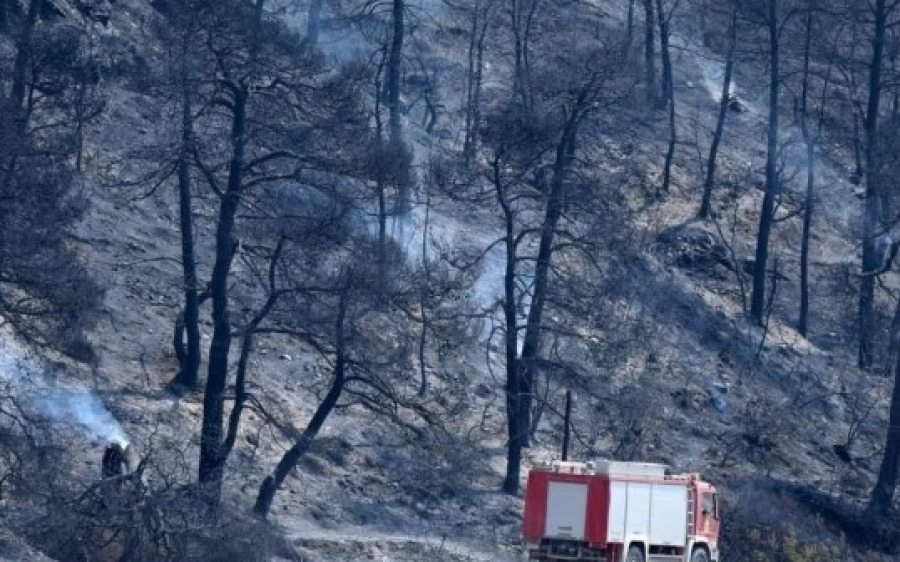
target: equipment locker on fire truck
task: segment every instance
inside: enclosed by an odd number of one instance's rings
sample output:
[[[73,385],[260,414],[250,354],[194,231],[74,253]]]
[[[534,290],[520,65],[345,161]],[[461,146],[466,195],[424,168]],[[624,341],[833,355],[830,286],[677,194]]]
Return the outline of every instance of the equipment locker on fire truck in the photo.
[[[719,517],[717,490],[697,474],[672,475],[660,464],[607,461],[581,463],[557,461],[532,469],[528,475],[523,522],[523,537],[531,560],[551,561],[556,560],[600,562],[720,562],[718,548]]]

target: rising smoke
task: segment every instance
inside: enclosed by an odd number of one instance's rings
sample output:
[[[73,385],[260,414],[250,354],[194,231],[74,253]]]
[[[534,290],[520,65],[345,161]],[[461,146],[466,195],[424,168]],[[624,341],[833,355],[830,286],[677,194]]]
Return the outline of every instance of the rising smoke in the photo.
[[[122,427],[100,400],[88,390],[84,389],[53,390],[47,395],[38,399],[35,404],[39,412],[56,423],[75,426],[85,432],[87,436],[94,440],[110,443],[115,442],[125,445],[129,442]]]
[[[8,389],[40,416],[55,424],[74,428],[82,432],[89,438],[103,442],[118,442],[124,445],[128,443],[127,435],[121,425],[99,398],[88,389],[80,385],[61,387],[48,380],[47,372],[33,361],[24,357],[22,353],[10,348],[0,335],[0,381],[5,381],[8,385]]]
[[[700,57],[697,61],[701,72],[701,83],[712,101],[719,103],[721,98],[725,66],[720,62]],[[729,93],[732,95],[739,95],[740,89],[733,74],[729,86]]]

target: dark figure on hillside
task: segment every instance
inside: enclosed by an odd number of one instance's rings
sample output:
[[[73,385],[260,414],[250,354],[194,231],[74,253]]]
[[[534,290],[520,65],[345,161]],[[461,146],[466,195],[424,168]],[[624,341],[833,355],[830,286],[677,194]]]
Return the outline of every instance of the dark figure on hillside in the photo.
[[[138,470],[140,463],[139,455],[135,447],[130,444],[123,445],[117,441],[108,445],[104,452],[102,460],[102,476],[104,479],[117,477],[133,473]]]
[[[118,443],[111,443],[105,449],[102,460],[102,479],[113,478],[124,474],[124,448]]]

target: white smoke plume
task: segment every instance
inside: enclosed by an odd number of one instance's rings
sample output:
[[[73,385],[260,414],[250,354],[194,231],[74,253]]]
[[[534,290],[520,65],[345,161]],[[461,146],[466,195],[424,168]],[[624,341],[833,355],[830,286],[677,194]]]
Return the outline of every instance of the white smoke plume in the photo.
[[[35,405],[42,414],[56,423],[75,426],[83,431],[92,439],[107,443],[116,442],[125,445],[128,441],[125,431],[111,413],[97,397],[86,389],[67,389],[65,390],[54,390],[37,400]]]
[[[724,77],[724,64],[706,59],[701,58],[698,61],[702,75],[701,81],[711,100],[718,104],[721,100],[721,96]],[[739,95],[739,87],[733,74],[729,86],[729,95]]]
[[[54,384],[60,375],[53,376],[53,380],[48,380],[46,370],[25,356],[25,350],[19,348],[4,338],[5,334],[0,334],[0,381],[6,381],[9,390],[17,396],[37,414],[55,424],[74,428],[80,430],[89,438],[103,442],[118,442],[124,444],[128,443],[127,435],[121,425],[98,397],[88,389],[78,384],[63,386]]]

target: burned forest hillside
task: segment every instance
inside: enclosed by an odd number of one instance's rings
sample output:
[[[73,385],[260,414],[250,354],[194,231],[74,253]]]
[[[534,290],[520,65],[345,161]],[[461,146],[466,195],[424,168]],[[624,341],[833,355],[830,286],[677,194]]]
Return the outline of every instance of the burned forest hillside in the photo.
[[[900,464],[900,317],[896,179],[900,144],[900,5],[886,0],[331,0],[0,0],[0,560],[518,560],[524,555],[521,532],[524,486],[531,466],[560,457],[569,409],[568,458],[662,463],[714,482],[722,496],[721,554],[726,561],[893,560],[900,552],[895,492]]]

